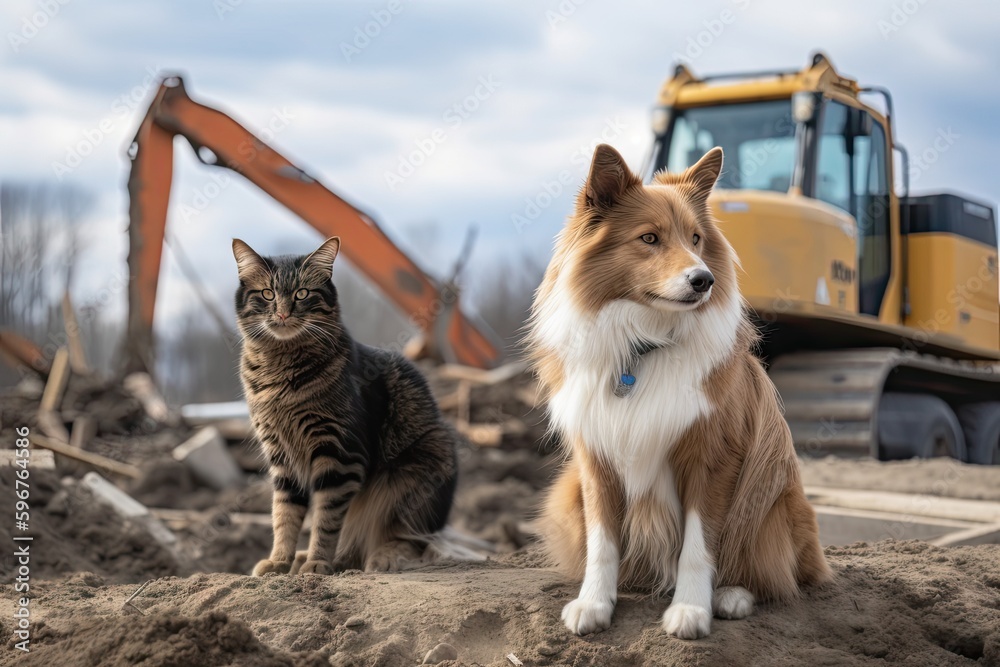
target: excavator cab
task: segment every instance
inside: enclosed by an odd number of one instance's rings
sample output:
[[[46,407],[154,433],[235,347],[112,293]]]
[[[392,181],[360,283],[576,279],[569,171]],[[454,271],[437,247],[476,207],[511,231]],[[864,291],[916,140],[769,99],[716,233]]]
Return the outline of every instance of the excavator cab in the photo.
[[[690,106],[682,103],[693,85],[709,92],[734,75],[697,80],[682,65],[674,78],[685,82],[672,90],[673,105],[658,107],[653,123],[657,134],[650,171],[683,171],[714,145],[724,148],[726,164],[717,186],[726,200],[718,212],[721,220],[751,212],[752,200],[765,192],[762,202],[781,207],[781,197],[809,199],[816,203],[807,225],[830,227],[840,242],[835,245],[840,254],[824,264],[826,275],[816,274],[815,285],[802,285],[813,289],[790,295],[792,301],[805,301],[878,319],[886,298],[893,263],[891,237],[892,213],[892,146],[886,126],[888,121],[857,101],[811,89],[807,80],[817,67],[833,72],[830,63],[820,55],[805,72],[758,73],[748,76],[772,80],[769,91],[764,83],[761,94],[693,100]],[[756,284],[751,277],[743,291],[760,302],[761,297],[774,299],[782,290],[782,284]],[[765,220],[761,224],[750,243],[764,242],[770,234]],[[850,91],[852,82],[839,76],[831,81]],[[806,227],[804,243],[814,233]],[[742,198],[732,198],[733,191],[741,191]],[[733,239],[738,251],[743,239]]]

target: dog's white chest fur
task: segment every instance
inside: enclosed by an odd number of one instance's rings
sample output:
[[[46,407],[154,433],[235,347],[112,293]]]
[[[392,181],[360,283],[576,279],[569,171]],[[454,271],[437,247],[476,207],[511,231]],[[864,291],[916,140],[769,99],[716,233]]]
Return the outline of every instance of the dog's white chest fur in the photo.
[[[697,419],[708,414],[712,408],[704,387],[705,379],[724,357],[731,355],[740,315],[739,302],[698,312],[666,313],[628,301],[614,301],[603,308],[594,319],[580,314],[568,299],[554,304],[541,322],[543,338],[562,357],[564,376],[560,390],[552,397],[549,408],[554,423],[565,436],[580,439],[587,448],[618,470],[628,497],[634,499],[646,494],[664,473],[664,459],[672,447]],[[626,396],[615,395],[614,386],[636,341],[645,341],[660,347],[645,354],[634,368],[635,384]]]

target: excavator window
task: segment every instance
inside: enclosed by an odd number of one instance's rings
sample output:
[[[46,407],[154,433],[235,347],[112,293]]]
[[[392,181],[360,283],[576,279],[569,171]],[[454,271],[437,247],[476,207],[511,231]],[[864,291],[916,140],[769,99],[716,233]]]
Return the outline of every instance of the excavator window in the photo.
[[[877,317],[888,285],[891,266],[890,227],[890,211],[886,137],[884,129],[864,110],[827,100],[823,110],[818,139],[814,189],[814,196],[849,213],[857,222],[859,312]]]
[[[664,140],[667,150],[660,151],[655,168],[679,172],[695,164],[702,155],[714,146],[722,146],[726,157],[726,167],[720,177],[718,187],[730,189],[749,189],[782,192],[788,192],[795,160],[795,125],[792,119],[790,99],[783,100],[733,104],[676,110],[670,131]]]
[[[852,204],[852,174],[854,146],[846,132],[848,121],[848,107],[831,101],[824,110],[818,139],[817,163],[815,174],[814,194],[816,198],[852,214]]]

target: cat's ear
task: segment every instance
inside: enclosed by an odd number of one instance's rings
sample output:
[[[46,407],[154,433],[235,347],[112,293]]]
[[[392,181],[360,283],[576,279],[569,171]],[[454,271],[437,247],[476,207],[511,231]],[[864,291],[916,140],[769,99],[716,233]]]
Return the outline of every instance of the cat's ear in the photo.
[[[324,280],[330,280],[332,277],[332,265],[340,250],[341,242],[339,237],[333,237],[328,239],[316,250],[307,257],[303,263],[303,268],[314,273]]]
[[[237,263],[239,278],[244,281],[251,278],[258,277],[266,277],[269,272],[268,266],[265,260],[259,255],[247,244],[239,239],[233,239],[232,248]]]

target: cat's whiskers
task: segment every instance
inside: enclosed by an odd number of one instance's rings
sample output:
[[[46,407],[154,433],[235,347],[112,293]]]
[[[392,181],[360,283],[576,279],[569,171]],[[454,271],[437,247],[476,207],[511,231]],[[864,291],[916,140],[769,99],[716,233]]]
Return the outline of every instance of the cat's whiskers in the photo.
[[[303,330],[311,335],[316,342],[322,344],[322,343],[335,344],[336,340],[331,332],[318,324],[317,323],[303,320],[302,323]]]
[[[266,332],[267,323],[262,321],[261,321],[254,324],[247,329],[245,334],[238,340],[238,345],[242,344],[246,339],[255,340],[257,339]]]

